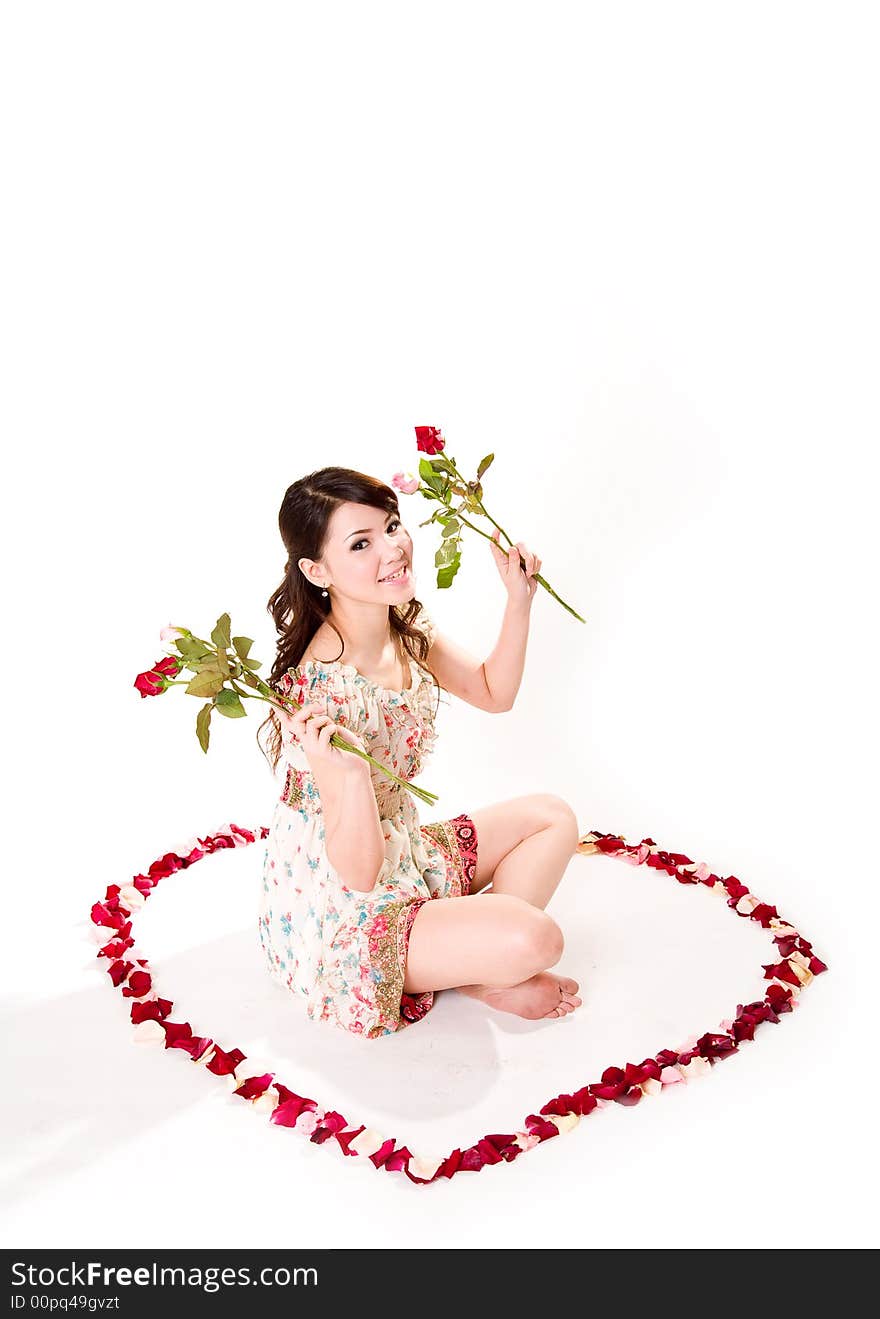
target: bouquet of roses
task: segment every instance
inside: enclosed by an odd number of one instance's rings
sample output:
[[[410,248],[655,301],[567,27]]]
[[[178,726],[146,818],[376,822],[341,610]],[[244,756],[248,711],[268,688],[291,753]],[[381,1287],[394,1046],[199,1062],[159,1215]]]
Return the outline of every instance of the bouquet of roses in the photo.
[[[509,536],[488,512],[484,505],[481,478],[494,459],[494,452],[481,459],[474,481],[467,481],[460,472],[454,459],[444,452],[445,442],[439,427],[415,426],[417,449],[429,457],[419,459],[419,476],[406,472],[396,472],[392,478],[391,485],[405,495],[419,492],[427,499],[438,502],[439,506],[420,527],[439,521],[442,527],[442,543],[435,556],[438,588],[449,588],[461,563],[461,527],[467,527],[489,540],[497,557],[505,553],[496,537],[504,535],[509,543],[508,553],[514,546]],[[570,613],[582,623],[586,620],[559,596],[540,573],[533,573],[533,578]],[[465,513],[484,516],[496,529],[491,535],[467,519]],[[453,496],[460,496],[460,503],[453,504]],[[527,570],[527,566],[520,555],[520,566]]]
[[[167,654],[149,669],[137,675],[133,685],[143,697],[159,695],[174,686],[183,686],[187,694],[206,700],[196,717],[196,734],[203,751],[207,753],[210,739],[210,722],[214,710],[227,718],[237,719],[247,716],[242,699],[256,699],[284,710],[300,710],[303,704],[273,691],[255,672],[263,664],[250,656],[253,639],[240,636],[231,637],[231,617],[225,612],[218,620],[208,643],[185,628],[171,626],[161,629],[160,640],[172,643],[178,654]],[[366,752],[336,732],[329,739],[333,746],[367,760],[391,779],[407,789],[427,804],[434,805],[439,799],[437,794],[401,778]],[[194,675],[188,679],[177,676],[187,669]]]

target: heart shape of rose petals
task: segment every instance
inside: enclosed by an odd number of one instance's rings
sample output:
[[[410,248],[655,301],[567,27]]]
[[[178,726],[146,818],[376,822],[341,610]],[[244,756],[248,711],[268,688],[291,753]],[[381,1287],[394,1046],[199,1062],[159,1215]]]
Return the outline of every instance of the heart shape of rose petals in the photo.
[[[488,1134],[466,1149],[456,1148],[443,1159],[423,1159],[371,1128],[351,1124],[347,1118],[288,1088],[263,1061],[249,1060],[239,1048],[222,1048],[214,1039],[194,1034],[190,1023],[171,1020],[172,1001],[157,994],[146,958],[134,957],[135,941],[130,930],[133,911],[141,909],[161,880],[218,850],[249,845],[268,836],[268,826],[252,830],[229,823],[213,834],[191,840],[180,850],[164,854],[124,886],[109,885],[103,899],[91,906],[91,923],[112,984],[129,1000],[135,1042],[162,1042],[165,1048],[179,1048],[230,1088],[234,1094],[265,1112],[273,1123],[294,1128],[319,1145],[332,1139],[345,1155],[369,1158],[377,1169],[403,1173],[416,1184],[427,1184],[462,1171],[478,1171],[490,1164],[509,1162],[542,1142],[572,1129],[580,1118],[611,1102],[629,1106],[672,1085],[707,1073],[713,1065],[736,1052],[742,1041],[751,1041],[759,1024],[776,1023],[796,1006],[802,989],[827,968],[804,938],[773,907],[759,900],[733,875],[723,879],[681,853],[664,851],[649,838],[628,846],[622,836],[595,831],[582,835],[576,849],[579,854],[600,853],[664,872],[683,884],[701,885],[720,895],[736,915],[753,920],[772,933],[773,959],[762,967],[768,985],[763,998],[737,1007],[736,1015],[715,1029],[689,1039],[680,1049],[666,1049],[640,1062],[605,1068],[600,1079],[548,1100],[537,1114],[527,1114],[520,1131]]]

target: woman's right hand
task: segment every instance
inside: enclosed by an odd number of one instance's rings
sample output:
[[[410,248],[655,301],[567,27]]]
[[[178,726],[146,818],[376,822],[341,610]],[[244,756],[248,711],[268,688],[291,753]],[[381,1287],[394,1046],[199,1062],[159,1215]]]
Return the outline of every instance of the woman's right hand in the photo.
[[[289,712],[278,707],[276,711],[282,728],[282,744],[292,741],[301,746],[316,777],[324,773],[370,773],[370,763],[361,757],[347,752],[331,744],[330,739],[335,732],[346,741],[366,752],[366,748],[361,738],[351,730],[337,723],[324,711],[314,704],[305,703],[299,711]]]

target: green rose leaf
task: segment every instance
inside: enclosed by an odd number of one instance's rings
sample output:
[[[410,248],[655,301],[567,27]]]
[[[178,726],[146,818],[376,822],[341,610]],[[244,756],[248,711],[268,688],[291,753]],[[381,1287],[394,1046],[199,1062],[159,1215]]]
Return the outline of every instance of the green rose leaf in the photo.
[[[477,480],[479,480],[490,465],[494,459],[494,453],[490,453],[481,460],[477,470]]]
[[[419,474],[422,480],[438,494],[442,497],[444,484],[443,480],[441,476],[427,459],[421,458],[419,462]]]
[[[460,554],[456,554],[453,560],[449,563],[440,568],[437,574],[437,584],[438,588],[443,589],[450,587],[460,565],[461,560]]]
[[[231,621],[229,613],[225,613],[220,616],[211,634],[211,639],[218,648],[228,648],[232,645],[230,634]]]
[[[218,711],[225,716],[231,718],[246,717],[246,711],[237,693],[229,689],[223,689],[216,697],[214,704]]]
[[[458,541],[451,538],[442,540],[440,546],[436,552],[434,561],[436,567],[441,568],[447,567],[455,560],[460,558]]]
[[[210,721],[213,704],[209,702],[201,708],[197,716],[196,723],[196,729],[198,740],[204,752],[207,753],[209,744],[210,732]]]
[[[197,661],[213,653],[205,647],[202,643],[198,642],[191,638],[184,637],[176,639],[174,643],[183,658],[187,661]]]
[[[198,696],[215,696],[222,690],[224,682],[224,676],[215,669],[205,668],[197,673],[186,686],[186,693]]]
[[[240,659],[246,659],[253,644],[253,640],[246,637],[232,637],[232,644],[236,652]]]

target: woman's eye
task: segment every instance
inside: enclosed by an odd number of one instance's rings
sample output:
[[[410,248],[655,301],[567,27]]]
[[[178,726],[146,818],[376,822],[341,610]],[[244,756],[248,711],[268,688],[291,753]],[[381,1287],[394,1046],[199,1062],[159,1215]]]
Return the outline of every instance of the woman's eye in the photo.
[[[359,546],[367,542],[363,540],[359,540],[351,546],[352,551],[357,550]],[[389,525],[389,529],[395,526],[399,527],[401,524],[399,519],[392,519]]]

